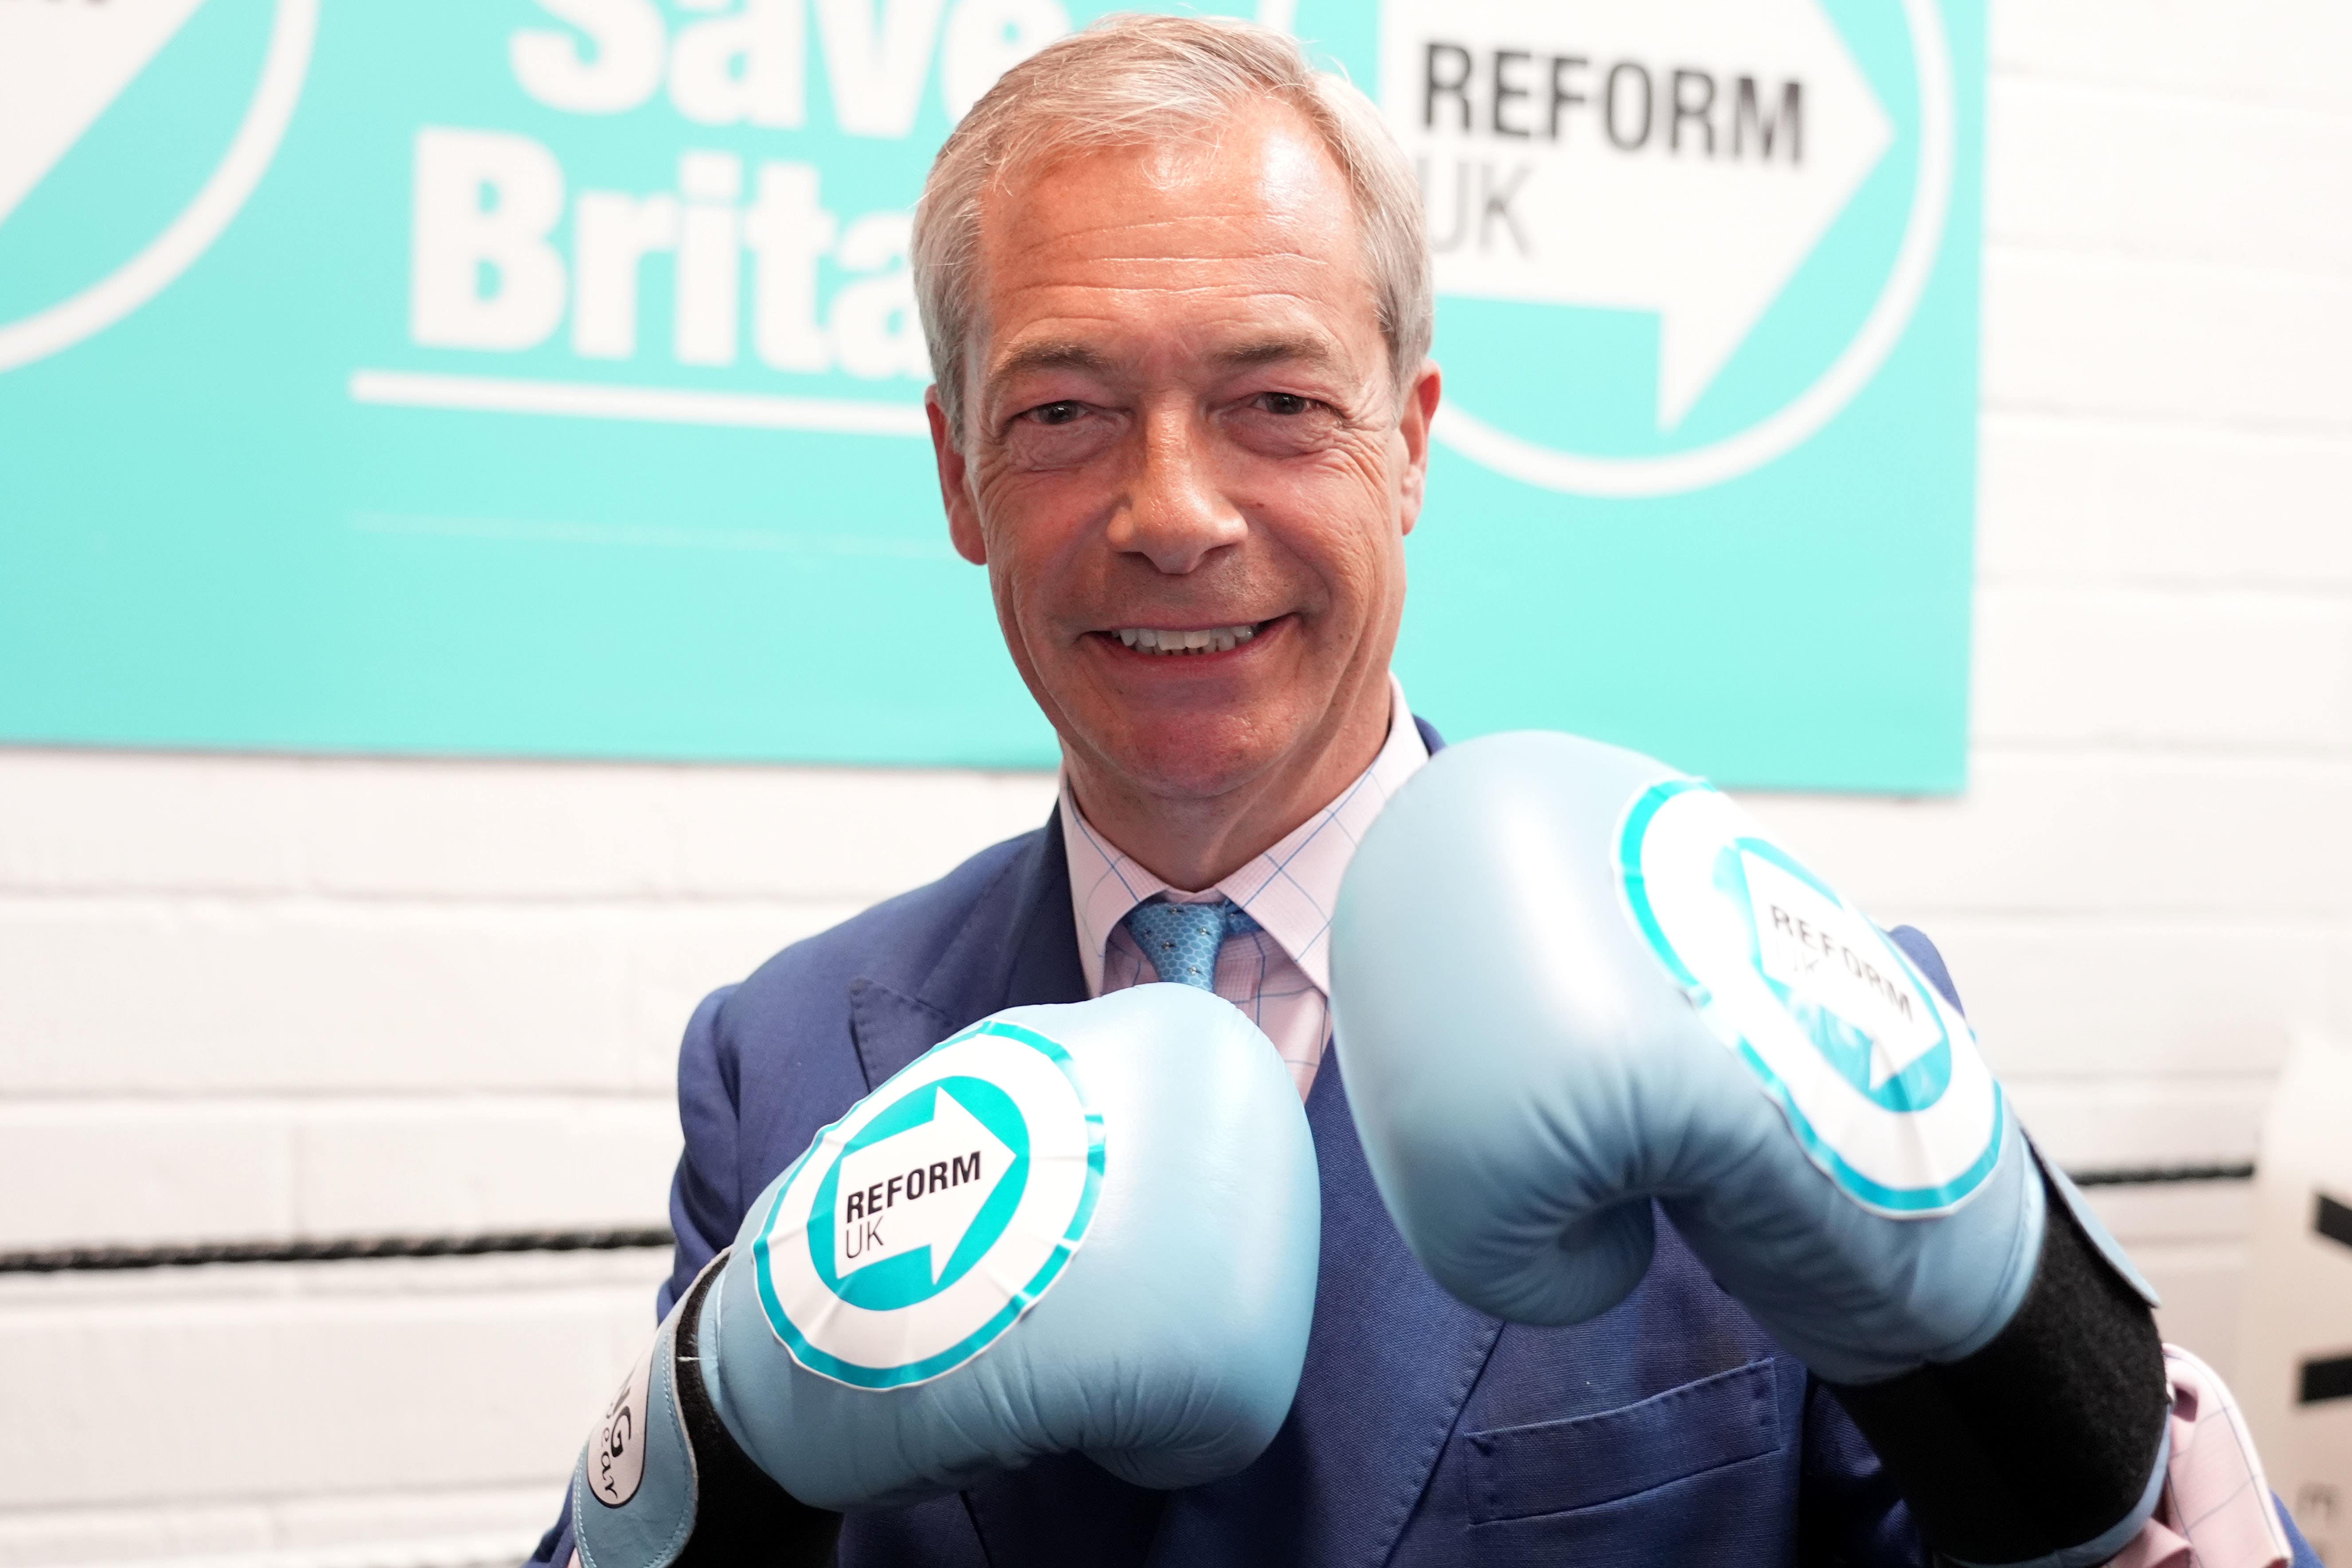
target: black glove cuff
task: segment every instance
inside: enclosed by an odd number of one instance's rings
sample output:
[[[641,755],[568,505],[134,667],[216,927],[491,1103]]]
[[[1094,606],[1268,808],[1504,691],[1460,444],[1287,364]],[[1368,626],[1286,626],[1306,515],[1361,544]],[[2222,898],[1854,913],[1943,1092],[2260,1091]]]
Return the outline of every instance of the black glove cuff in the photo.
[[[2165,1440],[2169,1403],[2161,1342],[2148,1306],[2083,1232],[2065,1200],[2045,1182],[2048,1219],[2035,1277],[2017,1314],[1990,1344],[1965,1359],[1864,1385],[1829,1385],[1895,1479],[1927,1543],[1941,1555],[1973,1564],[2024,1563],[2095,1541],[2128,1519],[2148,1500],[2150,1479]]]
[[[694,1528],[672,1568],[831,1568],[843,1516],[802,1503],[753,1463],[726,1427],[704,1383],[698,1346],[700,1311],[704,1298],[724,1273],[724,1252],[697,1278],[682,1308],[676,1338],[676,1385],[679,1409],[694,1455],[698,1481]]]

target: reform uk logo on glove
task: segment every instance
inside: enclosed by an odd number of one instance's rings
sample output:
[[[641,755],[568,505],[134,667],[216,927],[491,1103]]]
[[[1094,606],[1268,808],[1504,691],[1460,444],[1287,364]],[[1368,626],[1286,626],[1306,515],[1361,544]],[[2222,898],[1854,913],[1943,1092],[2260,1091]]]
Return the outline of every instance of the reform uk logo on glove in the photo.
[[[781,1185],[752,1248],[760,1297],[772,1329],[802,1366],[844,1384],[868,1388],[901,1387],[941,1375],[980,1353],[1044,1295],[1083,1240],[1099,1194],[1106,1152],[1102,1118],[1090,1108],[1068,1055],[1055,1041],[1021,1026],[989,1020],[934,1048],[823,1133]]]
[[[1694,780],[1658,784],[1635,800],[1619,837],[1619,869],[1633,921],[1717,1037],[1736,1052],[1781,1109],[1814,1163],[1866,1208],[1899,1216],[1948,1213],[1979,1189],[1998,1162],[2005,1113],[1999,1086],[1985,1066],[1968,1025],[1879,929],[1780,846],[1722,794]]]

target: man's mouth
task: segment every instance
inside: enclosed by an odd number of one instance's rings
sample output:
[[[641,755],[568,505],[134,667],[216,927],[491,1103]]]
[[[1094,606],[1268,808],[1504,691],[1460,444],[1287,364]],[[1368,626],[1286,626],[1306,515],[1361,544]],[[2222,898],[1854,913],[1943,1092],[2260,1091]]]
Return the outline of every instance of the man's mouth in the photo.
[[[1255,637],[1269,623],[1261,622],[1194,629],[1180,630],[1143,627],[1120,627],[1112,633],[1123,646],[1140,653],[1171,657],[1228,652]]]

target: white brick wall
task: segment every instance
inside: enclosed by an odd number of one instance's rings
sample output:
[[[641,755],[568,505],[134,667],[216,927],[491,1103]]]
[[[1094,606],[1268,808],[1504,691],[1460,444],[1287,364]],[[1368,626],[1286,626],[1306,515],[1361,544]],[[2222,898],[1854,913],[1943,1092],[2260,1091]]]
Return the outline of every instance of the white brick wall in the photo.
[[[0,752],[0,1246],[660,1224],[677,1142],[672,1085],[679,1031],[697,1000],[778,949],[1045,818],[1050,777]],[[246,1568],[441,1568],[517,1560],[551,1518],[585,1426],[644,1340],[666,1256],[635,1253],[0,1279],[0,1364],[11,1368],[0,1431],[0,1565],[185,1562]]]
[[[2245,1158],[2290,1030],[2352,1027],[2352,13],[2334,0],[2000,0],[1994,9],[1977,700],[1971,789],[1954,802],[1760,797],[1756,807],[1883,917],[1925,925],[1944,947],[1997,1062],[2053,1152],[2081,1165]],[[777,948],[1044,816],[1049,784],[1037,776],[0,753],[0,1246],[656,1221],[677,1137],[668,1092],[677,1031],[696,997]],[[590,1414],[641,1340],[660,1258],[622,1254],[1,1279],[0,1565],[134,1562],[447,1568],[515,1554],[543,1523]],[[2168,1294],[2168,1331],[2226,1364],[2246,1214],[2242,1188],[2110,1193],[2099,1201]]]

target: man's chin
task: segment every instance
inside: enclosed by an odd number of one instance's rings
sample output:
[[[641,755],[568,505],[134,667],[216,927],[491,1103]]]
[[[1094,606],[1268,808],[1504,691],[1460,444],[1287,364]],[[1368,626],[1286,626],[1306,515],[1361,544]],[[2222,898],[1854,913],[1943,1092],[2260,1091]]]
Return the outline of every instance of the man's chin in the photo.
[[[1146,723],[1120,725],[1093,749],[1131,790],[1170,800],[1208,801],[1226,796],[1276,770],[1299,747],[1307,725],[1300,721],[1275,720],[1227,710],[1171,717]]]

